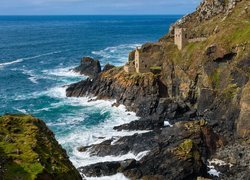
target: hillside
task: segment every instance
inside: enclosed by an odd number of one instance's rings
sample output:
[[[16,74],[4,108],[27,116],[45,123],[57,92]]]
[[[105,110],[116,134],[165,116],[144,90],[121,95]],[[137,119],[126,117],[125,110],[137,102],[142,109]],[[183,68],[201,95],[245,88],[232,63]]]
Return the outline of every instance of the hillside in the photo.
[[[50,180],[55,179],[63,179],[74,180],[81,179],[80,175],[70,161],[66,153],[58,143],[55,138],[53,133],[46,127],[45,123],[40,120],[28,115],[6,115],[0,117],[0,179],[8,180],[19,179],[21,180],[42,179]]]

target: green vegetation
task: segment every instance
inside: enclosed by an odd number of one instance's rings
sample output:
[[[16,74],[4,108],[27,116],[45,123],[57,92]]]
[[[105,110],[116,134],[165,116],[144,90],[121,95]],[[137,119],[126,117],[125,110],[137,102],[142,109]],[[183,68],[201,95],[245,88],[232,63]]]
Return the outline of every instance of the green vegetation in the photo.
[[[161,73],[162,69],[162,67],[160,66],[152,66],[151,68],[150,66],[150,71],[155,75],[159,75]]]
[[[193,146],[193,141],[190,139],[188,139],[186,140],[177,147],[176,152],[179,156],[191,158],[192,157],[192,153],[191,153]]]
[[[212,82],[211,82],[213,86],[213,88],[218,89],[219,89],[220,83],[220,73],[219,69],[216,69],[213,73],[211,79]]]
[[[237,93],[240,89],[236,84],[229,84],[222,92],[222,96],[227,99],[231,99],[235,97]]]
[[[149,68],[152,70],[161,70],[162,69],[161,66],[153,66]]]
[[[180,157],[181,158],[188,159],[192,158],[196,160],[199,160],[201,156],[200,155],[199,151],[198,151],[196,146],[197,146],[191,139],[187,139],[177,147],[174,150],[174,154]]]
[[[0,153],[2,157],[0,159],[0,165],[3,166],[3,179],[9,180],[16,179],[21,179],[25,180],[34,179],[45,177],[48,179],[59,179],[63,177],[66,179],[80,179],[78,173],[69,160],[65,152],[57,142],[54,137],[53,133],[49,130],[43,122],[31,116],[27,115],[6,115],[0,117]],[[1,162],[1,159],[5,159],[6,161]]]

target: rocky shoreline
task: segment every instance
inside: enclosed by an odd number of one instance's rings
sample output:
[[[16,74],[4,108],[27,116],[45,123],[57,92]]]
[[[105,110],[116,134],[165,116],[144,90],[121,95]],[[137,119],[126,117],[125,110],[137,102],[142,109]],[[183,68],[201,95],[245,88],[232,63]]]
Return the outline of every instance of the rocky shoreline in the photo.
[[[161,66],[161,72],[157,71],[138,73],[129,73],[122,67],[106,66],[105,70],[86,80],[70,85],[66,91],[68,97],[94,96],[98,99],[116,99],[115,107],[123,103],[129,111],[134,111],[141,118],[137,121],[115,127],[117,131],[147,130],[147,133],[138,134],[122,137],[118,140],[110,139],[101,143],[81,148],[81,151],[85,151],[94,156],[118,156],[132,152],[137,155],[142,152],[147,152],[140,160],[130,159],[118,162],[104,162],[91,165],[77,169],[87,177],[110,176],[120,172],[130,179],[200,179],[204,178],[215,179],[247,179],[250,173],[250,160],[249,156],[250,144],[249,138],[250,134],[249,110],[250,104],[249,93],[249,74],[250,56],[249,35],[242,39],[234,34],[239,34],[236,21],[240,18],[244,30],[248,33],[249,19],[247,0],[232,1],[204,0],[194,13],[184,17],[170,28],[170,32],[157,42],[143,45],[140,50],[141,56],[151,60],[154,67]],[[193,39],[182,50],[178,50],[173,44],[173,29],[178,26],[188,28]],[[129,54],[129,65],[135,59],[136,55],[134,51]],[[224,37],[224,28],[231,26],[231,31],[227,31],[228,35]],[[229,39],[230,35],[236,39]],[[248,25],[243,24],[248,21]]]

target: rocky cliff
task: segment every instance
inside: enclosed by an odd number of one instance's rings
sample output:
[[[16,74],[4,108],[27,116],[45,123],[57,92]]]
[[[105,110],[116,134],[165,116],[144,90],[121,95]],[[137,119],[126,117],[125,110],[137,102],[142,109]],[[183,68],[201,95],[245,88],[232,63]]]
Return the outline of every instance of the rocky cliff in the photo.
[[[63,150],[56,140],[53,133],[47,128],[44,122],[31,116],[25,115],[6,115],[0,117],[0,179],[9,180],[18,179],[22,180],[37,179],[51,180],[54,179],[60,179],[77,180],[82,178],[79,173],[72,164],[69,160],[65,150]]]
[[[242,156],[246,155],[249,150],[250,124],[249,105],[250,51],[250,5],[248,0],[204,0],[194,13],[187,15],[171,26],[169,33],[164,36],[158,42],[143,45],[141,51],[147,58],[152,60],[152,64],[156,66],[161,66],[162,71],[158,74],[146,73],[141,74],[131,73],[125,73],[122,68],[114,68],[108,71],[101,73],[96,79],[83,81],[72,85],[67,89],[67,96],[78,96],[93,95],[99,98],[109,98],[116,99],[118,104],[124,104],[130,110],[136,111],[138,115],[142,117],[139,122],[134,122],[115,128],[119,130],[124,129],[128,130],[145,129],[149,129],[156,132],[163,127],[163,122],[167,120],[172,124],[181,121],[187,121],[201,119],[205,119],[206,121],[218,138],[207,140],[214,141],[214,149],[219,145],[215,142],[219,137],[221,143],[224,148],[214,151],[208,156],[202,156],[205,160],[220,152],[225,152],[230,157],[230,151],[227,151],[227,147],[247,147],[242,152],[242,154],[233,156],[239,161],[234,161],[233,165],[235,169],[241,169],[240,174],[234,171],[234,175],[227,172],[234,169],[230,167],[224,174],[225,179],[237,177],[244,178],[250,169],[240,160]],[[182,50],[178,50],[173,39],[173,31],[176,26],[187,28],[190,37],[190,41]],[[129,54],[129,60],[133,60],[134,55],[134,51]],[[167,173],[174,174],[169,171],[164,174],[162,178],[167,177]],[[124,140],[126,144],[133,140]],[[207,175],[201,172],[195,175]],[[151,175],[155,176],[163,174],[156,173]],[[153,138],[152,142],[156,142],[157,138]],[[129,145],[125,148],[131,149]],[[165,164],[167,169],[170,166]],[[191,177],[196,177],[193,173]],[[151,152],[156,150],[150,149]],[[207,164],[206,160],[202,161]],[[184,131],[180,129],[176,131]],[[161,154],[161,151],[156,151]]]
[[[79,73],[83,75],[89,76],[91,78],[95,78],[101,71],[101,66],[99,61],[97,60],[95,60],[89,57],[85,57],[81,59],[80,64],[79,66],[73,69],[74,71]]]

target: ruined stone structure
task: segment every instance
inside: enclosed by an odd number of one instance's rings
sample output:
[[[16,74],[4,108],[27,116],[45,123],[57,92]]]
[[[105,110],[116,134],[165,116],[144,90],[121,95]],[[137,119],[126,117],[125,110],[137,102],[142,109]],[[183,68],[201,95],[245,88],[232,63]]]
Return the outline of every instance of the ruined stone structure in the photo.
[[[134,73],[132,72],[143,73],[150,72],[150,67],[152,66],[152,62],[145,56],[144,57],[142,53],[140,53],[140,49],[138,48],[136,48],[134,59],[134,61],[131,61],[127,63],[124,67],[124,71],[128,73]]]
[[[147,59],[147,57],[144,57],[143,54],[142,55],[137,47],[135,54],[135,68],[137,73],[143,73],[150,72],[151,63],[150,60]]]
[[[132,73],[136,71],[135,66],[135,62],[134,61],[130,61],[127,63],[126,64],[124,67],[124,71],[128,73]]]
[[[189,38],[188,36],[188,32],[186,28],[175,27],[175,30],[174,41],[180,51],[186,44],[187,46]]]

